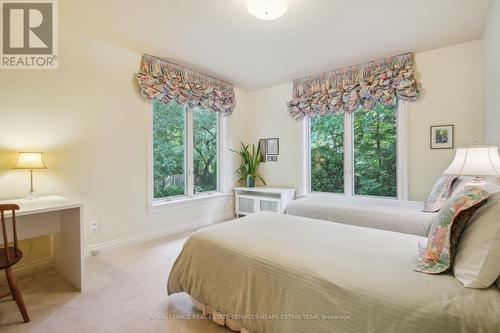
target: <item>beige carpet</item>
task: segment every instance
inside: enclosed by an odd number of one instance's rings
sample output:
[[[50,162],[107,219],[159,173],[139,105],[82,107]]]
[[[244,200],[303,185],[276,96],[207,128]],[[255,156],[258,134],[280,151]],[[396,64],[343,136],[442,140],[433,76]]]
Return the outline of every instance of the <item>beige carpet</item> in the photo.
[[[54,272],[50,271],[23,278],[18,281],[24,296],[32,322],[24,324],[15,303],[9,298],[5,298],[0,301],[0,332],[47,332],[53,333],[66,332],[70,333],[85,332],[201,332],[205,333],[220,332],[229,333],[228,329],[221,327],[206,319],[171,319],[176,314],[192,314],[198,317],[200,313],[194,308],[187,294],[178,294],[167,297],[166,290],[166,283],[169,272],[177,255],[180,251],[185,238],[175,240],[169,239],[160,239],[102,252],[99,256],[88,258],[85,263],[85,273],[86,289],[84,293],[78,293],[60,276]],[[4,290],[7,286],[1,285],[0,289]]]

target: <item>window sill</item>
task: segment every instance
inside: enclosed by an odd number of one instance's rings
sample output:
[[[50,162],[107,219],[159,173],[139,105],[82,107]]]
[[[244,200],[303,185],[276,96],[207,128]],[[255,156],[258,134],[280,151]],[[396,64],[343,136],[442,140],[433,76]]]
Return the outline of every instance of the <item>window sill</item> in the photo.
[[[183,208],[196,206],[201,204],[224,200],[226,200],[232,197],[232,193],[215,192],[211,194],[206,194],[193,197],[185,197],[169,200],[157,200],[151,205],[147,207],[147,214],[153,214],[158,213],[170,210]]]

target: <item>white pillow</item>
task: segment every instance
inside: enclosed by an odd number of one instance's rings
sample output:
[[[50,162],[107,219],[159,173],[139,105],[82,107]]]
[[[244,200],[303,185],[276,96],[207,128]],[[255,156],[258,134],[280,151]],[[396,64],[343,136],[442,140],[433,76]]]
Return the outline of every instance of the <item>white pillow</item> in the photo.
[[[500,275],[500,193],[495,193],[490,197],[485,205],[477,210],[462,234],[457,247],[457,252],[453,266],[453,271],[456,277],[465,287],[472,288],[487,288],[491,286]],[[489,191],[493,190],[489,185]]]

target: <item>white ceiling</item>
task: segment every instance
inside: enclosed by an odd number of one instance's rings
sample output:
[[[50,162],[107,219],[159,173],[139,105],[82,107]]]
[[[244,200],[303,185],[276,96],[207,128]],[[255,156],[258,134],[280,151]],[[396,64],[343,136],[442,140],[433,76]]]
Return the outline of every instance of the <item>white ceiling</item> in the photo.
[[[289,0],[289,11],[281,18],[275,21],[259,21],[246,12],[246,0],[72,0],[59,1],[61,8],[61,20],[79,30],[93,36],[139,53],[146,53],[167,58],[174,62],[185,65],[231,83],[244,90],[252,90],[290,81],[299,77],[383,57],[411,51],[418,52],[455,44],[480,38],[485,23],[493,0]]]

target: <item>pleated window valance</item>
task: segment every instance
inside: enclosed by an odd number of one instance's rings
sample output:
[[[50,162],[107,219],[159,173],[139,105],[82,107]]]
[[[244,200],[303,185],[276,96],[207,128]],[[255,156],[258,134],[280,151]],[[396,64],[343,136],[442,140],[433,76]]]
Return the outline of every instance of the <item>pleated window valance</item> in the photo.
[[[234,90],[233,86],[205,75],[149,55],[143,55],[140,71],[137,75],[137,79],[140,86],[142,95],[150,101],[156,99],[166,103],[173,101],[191,108],[199,107],[212,112],[219,112],[225,116],[229,116],[232,112],[236,105]]]
[[[414,59],[413,54],[409,53],[329,72],[294,80],[293,89],[293,99],[288,104],[288,110],[293,117],[298,118],[343,112],[352,112],[361,107],[370,111],[377,103],[390,104],[394,103],[396,98],[409,101],[414,101],[419,98],[419,88],[414,76]]]

